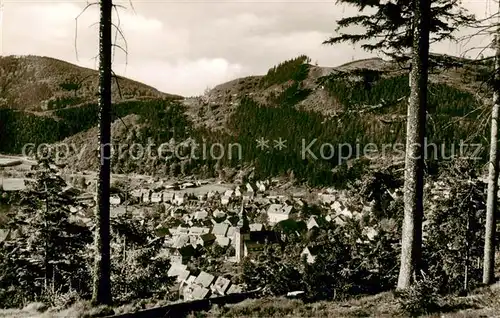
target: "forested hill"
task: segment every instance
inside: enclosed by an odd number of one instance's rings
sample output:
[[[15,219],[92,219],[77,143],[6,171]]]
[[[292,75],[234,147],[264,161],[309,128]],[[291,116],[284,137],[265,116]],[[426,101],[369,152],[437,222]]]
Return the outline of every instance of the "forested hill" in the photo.
[[[114,105],[114,143],[162,144],[183,142],[183,149],[189,153],[195,143],[204,143],[208,150],[213,143],[241,145],[241,158],[235,153],[229,156],[227,147],[222,158],[174,158],[168,161],[157,158],[132,159],[127,153],[113,161],[114,172],[137,172],[171,176],[188,175],[252,178],[284,175],[299,181],[306,181],[312,184],[332,184],[341,183],[362,171],[365,160],[348,160],[349,165],[339,164],[358,155],[345,153],[348,149],[338,149],[339,144],[351,144],[353,149],[363,149],[369,142],[378,145],[404,143],[406,106],[409,93],[408,75],[405,66],[378,59],[360,60],[335,68],[311,65],[307,56],[300,56],[270,68],[266,75],[243,78],[219,85],[203,96],[177,101],[168,98],[119,102]],[[492,66],[490,60],[472,61],[433,54],[429,90],[428,141],[446,146],[435,150],[437,156],[446,159],[452,146],[461,140],[470,143],[484,143],[488,130],[487,84]],[[55,118],[39,116],[22,112],[0,111],[0,144],[3,152],[19,152],[25,143],[56,142],[62,140],[80,145],[89,145],[81,160],[69,157],[69,167],[80,169],[95,168],[96,161],[91,151],[96,140],[97,109],[95,103],[74,108],[62,107],[54,112]],[[262,138],[269,140],[268,147],[256,148],[256,140]],[[286,140],[286,147],[275,147],[274,140]],[[304,145],[312,143],[309,153],[304,157]]]
[[[45,111],[69,107],[95,101],[98,90],[98,71],[82,67],[60,60],[48,57],[36,56],[0,56],[0,107],[20,110],[35,111]],[[140,98],[181,97],[175,95],[165,94],[150,86],[119,76],[113,83],[113,100],[118,101]]]

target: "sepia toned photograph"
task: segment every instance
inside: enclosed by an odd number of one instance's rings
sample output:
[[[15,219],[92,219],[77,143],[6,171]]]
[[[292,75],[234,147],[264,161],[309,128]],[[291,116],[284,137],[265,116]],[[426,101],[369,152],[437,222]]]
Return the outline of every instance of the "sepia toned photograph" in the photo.
[[[0,0],[0,318],[108,318],[323,317],[444,317],[449,318],[500,317],[499,167],[500,157],[500,0],[22,0]]]

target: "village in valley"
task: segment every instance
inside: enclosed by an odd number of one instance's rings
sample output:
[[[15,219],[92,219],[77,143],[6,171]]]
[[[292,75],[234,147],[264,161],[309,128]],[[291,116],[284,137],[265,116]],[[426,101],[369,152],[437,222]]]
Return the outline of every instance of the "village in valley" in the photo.
[[[361,218],[361,213],[349,209],[344,191],[327,188],[322,191],[291,187],[278,179],[228,184],[215,180],[188,180],[184,182],[174,182],[151,177],[132,178],[128,176],[114,176],[111,187],[111,218],[122,217],[140,220],[152,228],[157,236],[150,240],[163,240],[161,255],[170,258],[170,268],[164,269],[177,281],[173,288],[179,300],[192,300],[225,295],[246,291],[247,287],[233,279],[244,257],[251,260],[263,252],[264,247],[275,244],[282,247],[287,241],[287,234],[299,236],[331,222],[342,224],[347,218]],[[75,174],[64,174],[68,186],[65,191],[76,196],[81,205],[71,208],[76,221],[90,226],[95,199],[93,190],[96,178],[91,173]],[[1,192],[5,194],[25,189],[21,171],[28,170],[31,163],[21,160],[16,162],[11,160],[9,164],[3,164]],[[312,244],[304,247],[300,257],[312,264],[321,246]],[[318,207],[316,215],[304,215],[304,209],[311,206]],[[377,233],[373,228],[366,228],[366,238],[373,239]],[[2,230],[2,241],[13,235]],[[364,209],[369,211],[372,207],[367,203]]]

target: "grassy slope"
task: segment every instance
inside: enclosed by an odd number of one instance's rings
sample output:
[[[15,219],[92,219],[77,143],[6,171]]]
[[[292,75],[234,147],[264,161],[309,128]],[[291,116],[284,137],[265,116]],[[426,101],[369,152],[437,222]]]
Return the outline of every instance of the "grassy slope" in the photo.
[[[279,298],[250,299],[237,304],[222,306],[214,306],[209,312],[194,312],[188,315],[188,318],[201,317],[205,318],[226,317],[336,317],[409,317],[401,311],[396,298],[392,292],[387,292],[376,295],[361,297],[343,301],[325,301],[310,303],[305,303],[299,300]],[[469,296],[463,297],[451,297],[441,300],[442,309],[422,316],[427,317],[463,318],[482,317],[498,317],[500,310],[500,287],[496,285],[489,288],[484,288]],[[22,309],[16,309],[0,310],[0,318],[10,318],[31,317],[35,318],[68,317],[86,317],[102,313],[111,314],[110,308],[92,308],[88,302],[78,302],[66,309],[59,309],[53,308],[46,310],[42,304],[31,304]],[[130,312],[133,307],[127,305],[113,309],[115,313],[123,313]]]
[[[189,317],[205,317],[209,318],[216,317],[408,317],[401,310],[392,291],[371,296],[366,296],[345,301],[333,302],[324,301],[306,304],[299,300],[293,300],[281,298],[272,298],[249,300],[240,303],[223,307],[215,306],[209,312],[193,313]],[[451,297],[441,301],[442,309],[436,312],[430,313],[422,317],[447,317],[451,318],[480,317],[497,317],[500,312],[500,291],[498,285],[480,291],[476,294],[465,297]]]

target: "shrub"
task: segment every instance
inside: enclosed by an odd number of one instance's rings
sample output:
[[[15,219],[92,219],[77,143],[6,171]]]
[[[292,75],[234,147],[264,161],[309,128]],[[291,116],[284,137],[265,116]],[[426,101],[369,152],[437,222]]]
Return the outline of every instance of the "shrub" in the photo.
[[[426,279],[422,279],[417,281],[410,287],[404,290],[396,292],[396,298],[403,313],[412,316],[418,316],[436,311],[439,307],[438,300],[439,302],[439,296],[437,292],[437,288],[434,281]]]

